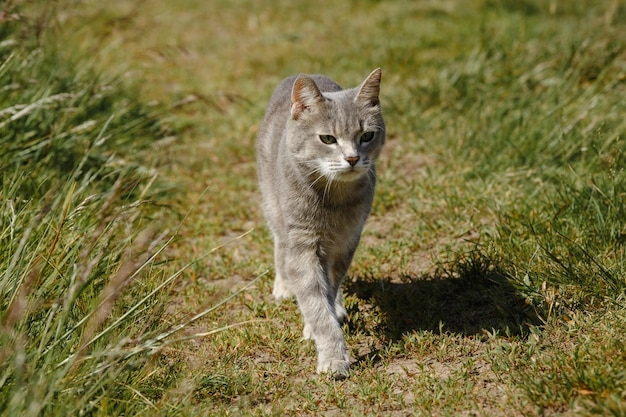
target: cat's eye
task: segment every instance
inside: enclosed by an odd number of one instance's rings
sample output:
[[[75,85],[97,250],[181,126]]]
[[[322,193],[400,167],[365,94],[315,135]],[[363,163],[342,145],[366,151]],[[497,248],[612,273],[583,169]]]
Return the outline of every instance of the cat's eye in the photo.
[[[328,145],[336,143],[337,141],[335,137],[331,135],[319,135],[320,140],[325,144],[329,144]]]
[[[363,134],[360,139],[360,142],[363,143],[367,143],[373,140],[375,135],[375,132],[369,131],[364,133]]]

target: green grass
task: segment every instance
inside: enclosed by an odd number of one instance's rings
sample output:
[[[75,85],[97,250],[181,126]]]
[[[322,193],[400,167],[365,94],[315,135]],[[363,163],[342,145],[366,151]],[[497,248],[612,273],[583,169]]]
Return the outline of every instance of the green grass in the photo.
[[[290,415],[623,415],[626,411],[626,269],[625,257],[626,8],[617,1],[550,2],[537,0],[338,2],[206,2],[197,0],[116,2],[58,2],[45,10],[32,1],[13,7],[22,20],[0,20],[0,163],[2,212],[0,354],[6,366],[0,373],[0,409],[6,415]],[[325,73],[350,88],[379,65],[383,70],[382,99],[389,136],[380,165],[375,205],[344,288],[349,318],[344,330],[354,363],[350,378],[340,383],[315,374],[315,346],[301,339],[302,322],[295,302],[276,303],[271,299],[272,245],[260,212],[255,169],[254,138],[272,89],[283,78],[298,72]],[[101,301],[113,293],[113,304]]]
[[[0,355],[3,365],[0,374],[0,409],[3,415],[92,415],[99,407],[104,414],[118,414],[118,406],[130,413],[149,404],[134,386],[150,377],[150,373],[140,371],[149,359],[152,340],[164,326],[159,320],[163,306],[155,294],[163,280],[163,272],[154,269],[167,237],[153,222],[158,187],[153,186],[157,174],[142,157],[163,133],[153,109],[140,103],[132,91],[124,89],[120,80],[103,78],[79,60],[70,59],[31,38],[33,29],[10,20],[0,22],[0,84],[3,92],[0,98],[0,242],[0,294]]]

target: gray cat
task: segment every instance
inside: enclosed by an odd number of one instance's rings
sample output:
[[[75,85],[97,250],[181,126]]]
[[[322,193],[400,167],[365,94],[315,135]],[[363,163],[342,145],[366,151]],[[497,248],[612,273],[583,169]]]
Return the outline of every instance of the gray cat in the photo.
[[[305,323],[303,334],[306,339],[314,339],[318,353],[317,373],[327,372],[339,378],[347,376],[350,362],[340,324],[346,320],[347,314],[343,305],[340,287],[360,239],[361,232],[372,205],[376,178],[375,165],[385,140],[385,128],[379,99],[380,69],[375,69],[359,87],[345,90],[328,78],[318,75],[309,76],[302,74],[285,79],[278,85],[271,98],[257,137],[257,163],[264,213],[274,238],[275,265],[274,298],[281,299],[295,295]]]

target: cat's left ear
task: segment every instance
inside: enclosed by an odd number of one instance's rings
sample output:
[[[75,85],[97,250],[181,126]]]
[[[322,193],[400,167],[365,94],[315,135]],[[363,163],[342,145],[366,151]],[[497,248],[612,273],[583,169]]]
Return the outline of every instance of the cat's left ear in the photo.
[[[381,70],[382,69],[378,68],[373,71],[370,74],[361,85],[357,94],[355,98],[355,102],[363,104],[370,107],[378,106],[380,102],[379,99],[380,84],[381,78]]]
[[[291,100],[292,104],[291,108],[291,112],[293,119],[297,120],[304,112],[313,108],[324,101],[324,97],[315,83],[310,77],[304,74],[300,74],[296,79],[292,88]]]

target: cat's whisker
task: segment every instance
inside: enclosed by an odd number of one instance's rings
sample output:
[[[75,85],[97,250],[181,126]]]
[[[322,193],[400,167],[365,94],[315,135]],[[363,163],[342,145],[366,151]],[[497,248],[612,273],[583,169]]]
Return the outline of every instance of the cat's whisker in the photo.
[[[324,178],[324,175],[322,174],[318,176],[316,180],[314,180],[310,185],[309,183],[309,188],[311,188],[312,189],[317,182],[321,179]]]
[[[327,194],[331,187],[335,176],[335,174],[327,179],[327,182],[325,186],[322,198],[322,205],[324,205]]]
[[[309,172],[310,173],[308,174],[313,173],[317,171],[321,171],[322,169],[322,167],[318,165],[317,165],[313,167],[312,167]]]
[[[322,169],[321,167],[317,167],[305,173],[305,176],[310,178],[316,174],[319,174],[316,179],[311,182],[308,186],[312,190],[315,185],[315,184],[323,178],[324,178],[324,174],[322,173]]]
[[[321,168],[317,168],[319,169],[314,169],[307,172],[305,174],[306,177],[311,177],[316,174],[320,174],[319,176],[323,176],[323,174],[321,174],[321,170],[322,172]]]
[[[315,166],[311,167],[306,166],[311,169],[307,170],[309,171],[304,171],[303,174],[304,176],[309,177],[313,176],[315,174],[320,174],[315,180],[313,183],[317,182],[318,180],[324,176],[322,172],[323,171],[323,167],[317,164]],[[316,161],[310,161],[313,162],[318,162]]]

